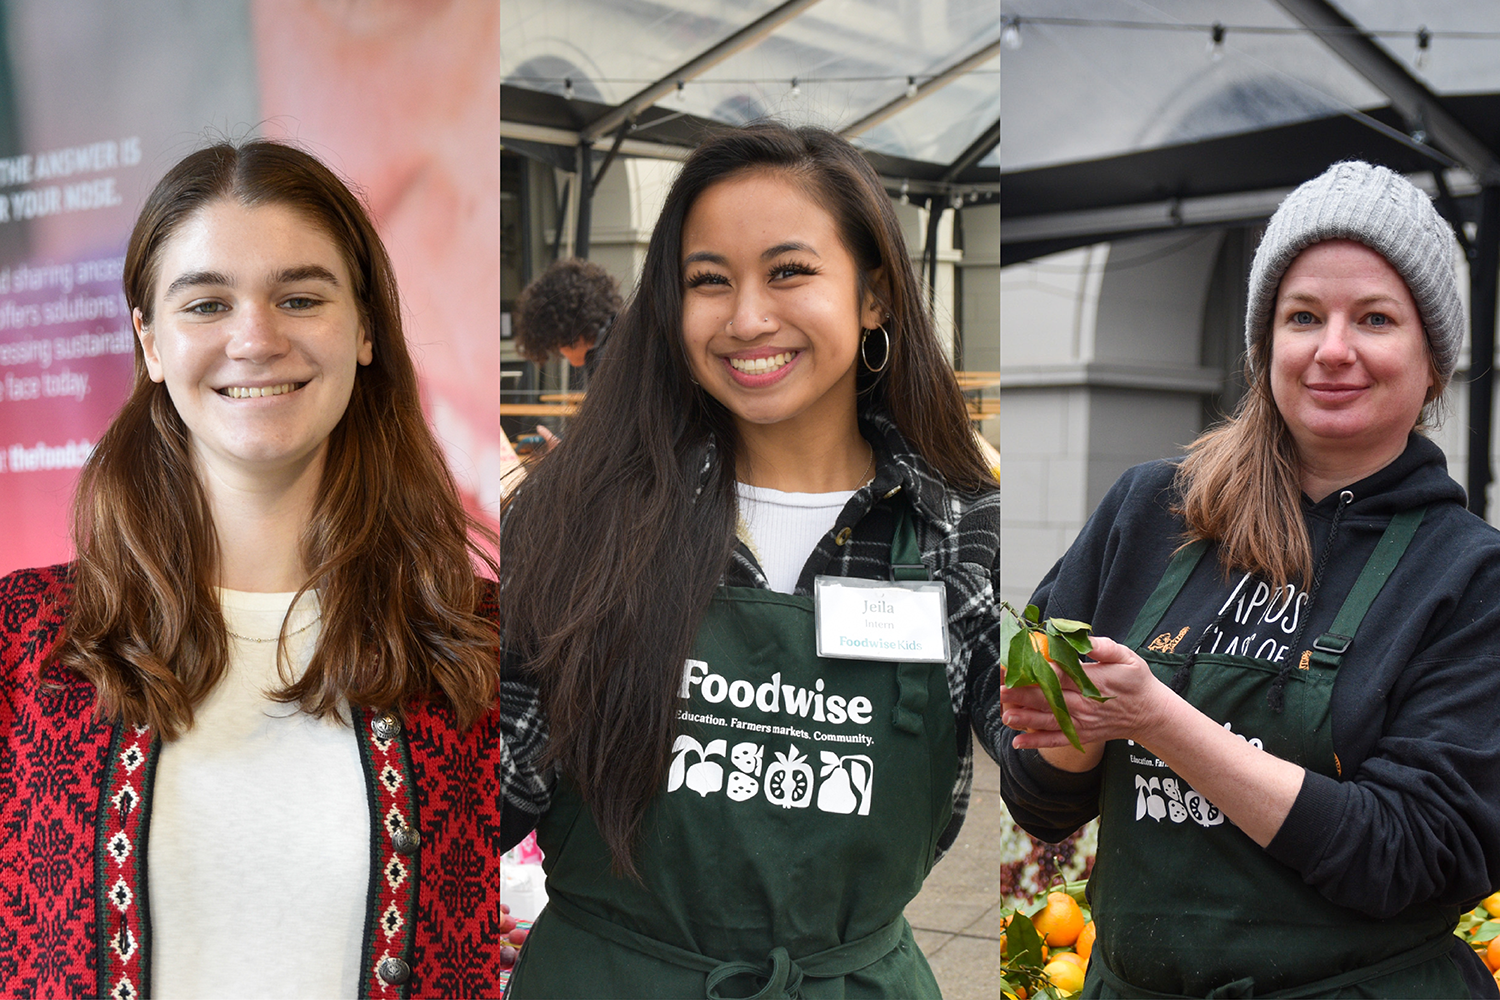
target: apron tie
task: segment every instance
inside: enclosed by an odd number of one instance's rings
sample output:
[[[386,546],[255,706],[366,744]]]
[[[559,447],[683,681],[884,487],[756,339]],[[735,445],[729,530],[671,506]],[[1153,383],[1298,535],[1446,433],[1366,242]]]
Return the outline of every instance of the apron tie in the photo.
[[[580,907],[560,895],[551,895],[545,910],[582,930],[670,964],[706,973],[705,996],[708,1000],[801,1000],[802,978],[838,978],[862,969],[882,959],[899,945],[907,925],[904,917],[899,915],[873,933],[793,961],[785,947],[775,946],[762,964],[740,961],[723,961],[685,949],[634,931]],[[743,975],[767,980],[760,990],[747,996],[725,995],[716,990],[728,980]]]
[[[705,994],[708,1000],[734,1000],[738,995],[726,996],[718,992],[719,985],[729,979],[742,975],[766,979],[765,985],[757,992],[742,1000],[797,1000],[801,997],[800,986],[804,974],[801,966],[792,960],[784,947],[776,947],[769,953],[770,969],[769,974],[763,967],[747,962],[726,962],[717,967],[707,978]]]

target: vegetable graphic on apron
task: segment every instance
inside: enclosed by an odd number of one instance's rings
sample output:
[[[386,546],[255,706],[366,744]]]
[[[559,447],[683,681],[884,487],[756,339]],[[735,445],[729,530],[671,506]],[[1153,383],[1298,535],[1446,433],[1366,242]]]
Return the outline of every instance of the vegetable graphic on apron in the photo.
[[[823,766],[819,776],[823,779],[819,787],[816,804],[819,810],[833,813],[850,814],[859,806],[859,815],[869,815],[870,795],[873,773],[873,762],[866,755],[849,755],[843,757],[825,750],[820,755]]]
[[[723,739],[714,739],[705,747],[689,735],[680,735],[673,744],[674,757],[669,770],[668,793],[675,791],[684,784],[704,797],[711,793],[720,791],[724,785],[724,771],[722,765],[707,758],[714,756],[723,757],[728,751],[727,741]],[[699,761],[690,767],[685,766],[686,755],[689,751],[698,753]]]
[[[764,748],[752,742],[746,741],[735,745],[730,754],[731,760],[737,770],[730,772],[727,783],[727,796],[734,801],[744,801],[754,797],[759,790],[759,781],[752,775],[760,775],[763,763]]]
[[[799,752],[792,743],[787,754],[775,753],[776,762],[766,768],[765,783],[766,798],[772,803],[787,808],[806,808],[811,804],[813,797],[813,769],[807,762],[807,757]]]

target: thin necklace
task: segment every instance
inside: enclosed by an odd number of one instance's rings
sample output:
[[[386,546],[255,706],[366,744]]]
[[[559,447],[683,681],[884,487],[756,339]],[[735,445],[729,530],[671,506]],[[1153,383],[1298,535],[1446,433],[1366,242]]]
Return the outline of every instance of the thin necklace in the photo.
[[[269,638],[261,638],[245,636],[230,630],[226,626],[226,631],[229,636],[244,641],[258,643],[269,643],[278,641],[280,636]],[[290,638],[305,632],[321,621],[321,613],[306,625],[292,632],[287,633],[286,637]]]

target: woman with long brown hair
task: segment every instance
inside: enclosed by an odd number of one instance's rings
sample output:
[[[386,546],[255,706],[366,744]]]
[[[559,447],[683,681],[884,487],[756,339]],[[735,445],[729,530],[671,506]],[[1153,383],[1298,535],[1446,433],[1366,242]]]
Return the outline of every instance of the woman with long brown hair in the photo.
[[[127,245],[123,283],[138,341],[131,393],[84,467],[75,504],[76,561],[12,574],[0,582],[5,703],[0,719],[0,809],[7,834],[0,852],[0,921],[9,936],[0,965],[0,992],[7,995],[178,996],[488,995],[498,991],[498,794],[484,776],[498,769],[498,645],[492,582],[475,576],[475,562],[492,567],[423,418],[392,267],[362,203],[315,157],[289,146],[256,140],[201,149],[173,166],[147,199]]]
[[[1386,168],[1346,161],[1294,190],[1271,218],[1252,266],[1246,333],[1249,392],[1234,417],[1198,437],[1183,460],[1138,466],[1120,479],[1032,598],[1045,615],[1091,621],[1097,632],[1087,672],[1109,701],[1093,702],[1063,679],[1082,749],[1071,748],[1034,687],[1003,690],[1002,794],[1019,824],[1040,839],[1058,841],[1098,815],[1098,853],[1088,889],[1098,930],[1083,996],[1498,996],[1494,979],[1454,930],[1460,915],[1500,883],[1500,732],[1494,707],[1500,650],[1500,533],[1467,511],[1440,449],[1421,433],[1456,368],[1464,331],[1452,232],[1423,191]]]
[[[536,827],[548,872],[548,903],[526,944],[510,987],[512,996],[905,996],[936,996],[937,987],[900,914],[961,825],[971,779],[971,724],[990,753],[998,726],[998,489],[979,455],[955,378],[937,343],[890,201],[873,170],[847,142],[825,130],[761,123],[712,136],[686,160],[653,231],[638,288],[615,326],[570,436],[514,491],[502,516],[501,604],[507,644],[502,699],[507,745],[505,843]]]

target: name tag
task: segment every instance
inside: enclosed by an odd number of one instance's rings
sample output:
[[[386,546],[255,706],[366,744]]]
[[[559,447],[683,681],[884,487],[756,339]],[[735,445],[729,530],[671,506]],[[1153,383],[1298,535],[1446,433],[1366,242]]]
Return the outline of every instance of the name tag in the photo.
[[[824,657],[910,662],[946,662],[949,656],[945,588],[939,581],[895,582],[818,575],[814,587],[818,655]]]

